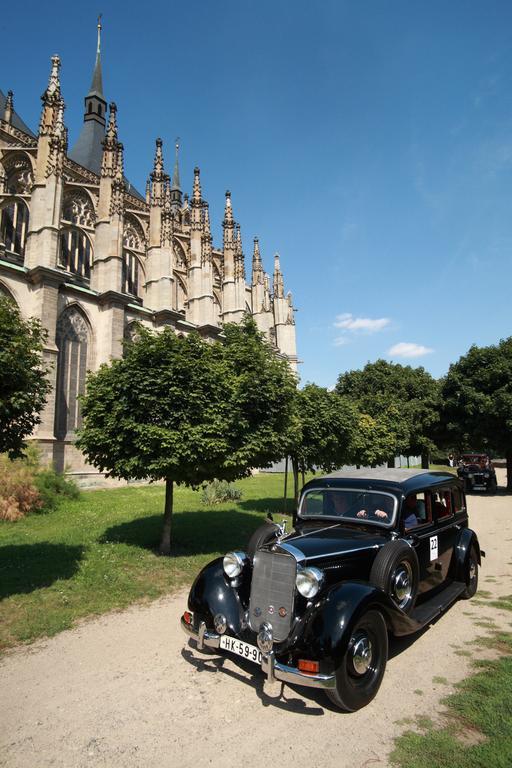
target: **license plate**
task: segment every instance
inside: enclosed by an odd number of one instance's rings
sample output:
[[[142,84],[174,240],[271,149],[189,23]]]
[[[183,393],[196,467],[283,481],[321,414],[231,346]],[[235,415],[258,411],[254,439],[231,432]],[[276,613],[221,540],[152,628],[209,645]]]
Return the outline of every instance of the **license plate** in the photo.
[[[480,485],[474,484],[473,487],[474,490],[486,490],[486,486],[484,485]]]
[[[220,647],[224,649],[240,656],[261,665],[262,653],[257,647],[232,637],[224,635],[222,635],[220,639]]]

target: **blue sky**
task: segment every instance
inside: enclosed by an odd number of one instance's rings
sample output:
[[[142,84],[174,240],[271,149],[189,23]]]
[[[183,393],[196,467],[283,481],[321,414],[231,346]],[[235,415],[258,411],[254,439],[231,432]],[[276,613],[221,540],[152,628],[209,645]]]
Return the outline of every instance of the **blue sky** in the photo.
[[[512,3],[504,2],[324,0],[314,3],[297,0],[259,0],[132,3],[106,2],[99,8],[56,0],[52,4],[24,3],[21,17],[14,3],[3,8],[0,20],[1,51],[0,88],[14,90],[16,110],[35,129],[53,52],[62,58],[62,85],[71,147],[82,125],[83,98],[89,86],[95,54],[97,9],[103,13],[103,76],[106,99],[116,101],[127,176],[142,192],[152,164],[155,137],[162,136],[167,168],[172,169],[174,137],[180,136],[182,187],[191,190],[194,165],[200,165],[203,194],[210,204],[216,246],[220,244],[225,189],[231,189],[235,217],[241,224],[248,271],[254,234],[259,236],[266,271],[272,271],[274,251],[280,252],[286,287],[294,296],[302,380],[332,386],[340,373],[381,357],[406,364],[421,365],[438,377],[473,344],[488,345],[512,334],[512,46]]]

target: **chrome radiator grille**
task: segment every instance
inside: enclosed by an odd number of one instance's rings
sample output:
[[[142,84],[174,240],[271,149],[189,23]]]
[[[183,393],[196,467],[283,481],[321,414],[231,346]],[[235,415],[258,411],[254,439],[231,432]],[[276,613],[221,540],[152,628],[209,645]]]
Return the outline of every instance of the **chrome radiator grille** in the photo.
[[[275,641],[280,642],[288,636],[290,630],[293,613],[296,573],[296,562],[292,555],[263,551],[259,551],[254,555],[250,602],[250,628],[257,632],[262,622],[269,622],[272,626]]]

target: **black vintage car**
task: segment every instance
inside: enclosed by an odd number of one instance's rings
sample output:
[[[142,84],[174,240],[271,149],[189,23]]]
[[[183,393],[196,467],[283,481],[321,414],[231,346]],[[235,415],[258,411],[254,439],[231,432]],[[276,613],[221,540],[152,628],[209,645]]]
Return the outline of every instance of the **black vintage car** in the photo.
[[[457,471],[458,477],[462,480],[466,491],[483,491],[495,493],[497,489],[497,483],[496,472],[488,455],[483,453],[469,453],[461,455]]]
[[[195,579],[181,623],[183,630],[197,642],[198,649],[208,647],[258,663],[269,680],[325,689],[332,701],[342,710],[355,711],[368,703],[377,693],[385,670],[388,652],[388,634],[399,636],[419,631],[459,597],[470,598],[476,593],[481,553],[476,534],[470,529],[462,484],[452,473],[421,470],[376,469],[339,472],[310,481],[303,488],[291,533],[286,533],[284,526],[268,522],[255,532],[245,552],[231,552],[207,565]]]

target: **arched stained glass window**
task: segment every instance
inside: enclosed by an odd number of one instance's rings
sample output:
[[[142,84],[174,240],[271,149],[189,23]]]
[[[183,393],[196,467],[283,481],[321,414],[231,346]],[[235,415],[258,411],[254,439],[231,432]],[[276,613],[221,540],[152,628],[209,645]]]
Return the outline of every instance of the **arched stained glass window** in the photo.
[[[86,234],[77,228],[68,228],[61,232],[60,245],[60,264],[63,268],[72,273],[88,279],[90,278],[90,274],[92,259],[92,250],[90,241]]]
[[[23,261],[29,220],[29,212],[28,208],[24,202],[19,199],[5,206],[1,210],[0,235],[0,244],[5,253],[19,261]]]
[[[72,435],[81,424],[80,404],[77,397],[85,392],[86,375],[90,350],[90,337],[88,325],[80,310],[75,307],[71,307],[62,313],[57,323],[56,342],[58,349],[55,433],[58,440]]]
[[[126,250],[123,253],[122,276],[123,292],[138,297],[140,296],[143,279],[143,272],[139,260],[135,254],[130,251]]]

